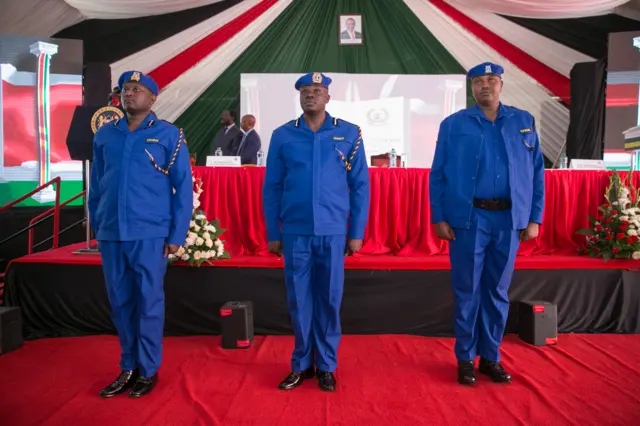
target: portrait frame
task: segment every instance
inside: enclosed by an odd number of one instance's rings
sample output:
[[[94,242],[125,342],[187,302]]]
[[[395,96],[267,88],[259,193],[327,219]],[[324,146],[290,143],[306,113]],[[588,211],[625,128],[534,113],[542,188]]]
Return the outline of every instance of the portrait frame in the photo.
[[[362,15],[353,13],[354,14],[340,14],[338,17],[338,42],[339,46],[360,46],[364,45],[363,19]],[[349,20],[353,20],[354,26],[352,35],[354,38],[350,38],[347,26]]]

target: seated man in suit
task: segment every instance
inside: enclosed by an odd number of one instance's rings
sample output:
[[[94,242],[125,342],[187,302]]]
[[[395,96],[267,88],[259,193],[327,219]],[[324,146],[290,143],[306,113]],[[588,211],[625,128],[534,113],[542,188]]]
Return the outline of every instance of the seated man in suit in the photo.
[[[233,148],[237,141],[241,136],[240,129],[235,124],[235,113],[232,111],[226,110],[222,112],[221,119],[221,123],[224,127],[217,132],[212,143],[210,151],[208,155],[215,155],[215,151],[219,148],[221,149],[224,156],[232,156],[236,154]]]
[[[241,120],[241,129],[243,133],[238,139],[234,155],[241,157],[241,164],[257,164],[257,154],[261,147],[261,139],[254,129],[256,122],[254,115],[244,115]]]

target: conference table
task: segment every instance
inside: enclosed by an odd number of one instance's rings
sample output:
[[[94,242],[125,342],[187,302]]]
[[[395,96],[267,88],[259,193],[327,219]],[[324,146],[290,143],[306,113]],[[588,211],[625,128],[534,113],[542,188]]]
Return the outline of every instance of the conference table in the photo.
[[[401,168],[373,168],[369,168],[371,187],[371,200],[369,218],[362,254],[390,254],[409,257],[419,257],[448,253],[448,244],[438,239],[430,223],[429,190],[429,169]],[[201,208],[206,213],[208,220],[219,219],[221,227],[227,229],[222,237],[228,250],[234,255],[264,255],[268,253],[262,201],[262,189],[265,172],[265,167],[193,167],[194,176],[202,181]],[[547,170],[545,174],[545,209],[543,223],[538,239],[521,243],[519,255],[542,255],[573,254],[585,238],[575,233],[580,229],[589,226],[588,215],[597,216],[597,207],[605,202],[604,195],[612,173],[607,171]],[[640,187],[640,173],[634,171],[632,181],[636,187]]]

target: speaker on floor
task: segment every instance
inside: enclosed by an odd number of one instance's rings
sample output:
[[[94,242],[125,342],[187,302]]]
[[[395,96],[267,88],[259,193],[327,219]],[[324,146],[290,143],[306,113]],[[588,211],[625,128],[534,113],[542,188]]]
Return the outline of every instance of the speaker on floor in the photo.
[[[0,355],[4,355],[21,347],[23,344],[22,321],[20,308],[16,307],[0,307]]]
[[[251,301],[232,301],[224,304],[220,310],[222,334],[222,347],[225,349],[246,349],[252,346],[254,336],[253,319],[253,306]]]
[[[557,306],[551,303],[542,301],[521,301],[518,306],[519,326],[519,337],[525,342],[535,346],[556,345],[558,341],[557,330]]]

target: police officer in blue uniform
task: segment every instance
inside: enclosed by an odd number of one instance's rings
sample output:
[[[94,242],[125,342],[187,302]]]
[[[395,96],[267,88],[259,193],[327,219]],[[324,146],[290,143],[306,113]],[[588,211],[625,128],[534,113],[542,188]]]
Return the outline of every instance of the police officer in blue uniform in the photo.
[[[458,362],[458,382],[465,385],[474,385],[476,381],[474,366],[476,356],[480,357],[478,371],[489,376],[494,382],[507,383],[512,379],[500,363],[499,349],[503,336],[509,309],[508,292],[520,241],[536,238],[542,221],[544,202],[544,163],[534,119],[530,113],[501,103],[499,97],[503,86],[501,66],[488,62],[472,67],[467,75],[471,82],[476,105],[451,115],[441,123],[434,160],[430,176],[430,197],[432,218],[438,238],[450,241],[451,274],[455,301],[455,352]]]
[[[129,389],[129,397],[141,397],[150,392],[157,382],[162,353],[162,342],[164,323],[164,299],[163,282],[169,254],[173,254],[184,244],[192,213],[192,177],[188,151],[182,130],[167,122],[158,119],[151,110],[158,94],[158,86],[151,78],[135,70],[123,73],[119,80],[123,107],[127,114],[123,119],[103,125],[94,136],[94,151],[88,204],[90,217],[99,242],[106,287],[112,310],[112,317],[117,330],[121,347],[120,374],[114,382],[100,391],[102,397],[113,397]]]
[[[280,127],[273,132],[268,152],[263,195],[269,250],[279,255],[284,254],[287,298],[295,339],[295,345],[291,360],[291,372],[278,387],[284,390],[293,389],[309,378],[317,377],[320,389],[334,392],[336,385],[334,373],[337,363],[337,350],[341,336],[340,309],[343,292],[345,252],[354,253],[361,249],[368,217],[370,192],[368,170],[361,132],[358,126],[330,116],[324,109],[330,98],[328,91],[331,79],[320,73],[310,73],[303,76],[294,85],[300,93],[300,102],[303,112],[299,118]]]

